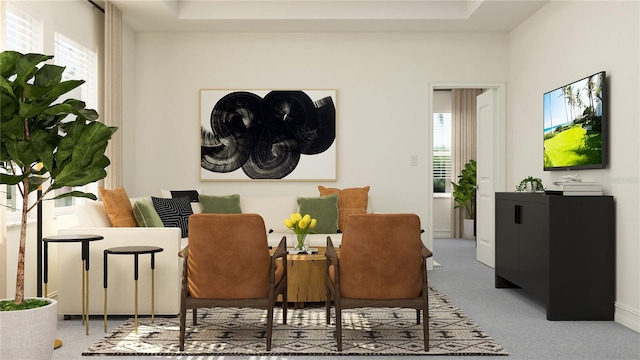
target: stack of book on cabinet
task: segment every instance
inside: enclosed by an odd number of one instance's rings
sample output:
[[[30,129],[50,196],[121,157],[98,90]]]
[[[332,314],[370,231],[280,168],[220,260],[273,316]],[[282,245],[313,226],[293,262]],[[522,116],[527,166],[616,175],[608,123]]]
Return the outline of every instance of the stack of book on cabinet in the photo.
[[[561,184],[563,196],[603,196],[602,186],[599,184],[591,182],[570,182]]]

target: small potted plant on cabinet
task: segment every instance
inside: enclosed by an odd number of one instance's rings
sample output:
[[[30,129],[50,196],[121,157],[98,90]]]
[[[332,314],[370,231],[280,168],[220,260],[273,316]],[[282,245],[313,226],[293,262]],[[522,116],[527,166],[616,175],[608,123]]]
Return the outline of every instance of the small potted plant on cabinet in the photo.
[[[57,303],[47,298],[24,299],[24,276],[27,223],[27,214],[43,200],[46,195],[57,189],[87,185],[106,177],[106,167],[111,163],[105,155],[105,149],[116,128],[107,126],[97,121],[98,113],[94,110],[86,108],[84,102],[74,99],[57,102],[61,96],[83,84],[84,80],[61,80],[65,67],[45,63],[54,56],[35,54],[23,54],[13,51],[5,51],[0,54],[0,161],[0,184],[16,186],[22,197],[21,219],[15,299],[0,300],[0,359],[23,358],[43,359],[52,357],[57,320]],[[79,191],[69,191],[54,198],[83,197],[96,199],[95,195]],[[42,195],[30,203],[28,195],[42,188]]]
[[[535,178],[531,176],[528,176],[521,181],[516,187],[516,191],[519,192],[544,193],[545,189],[540,178]]]
[[[467,239],[474,239],[474,233],[475,210],[476,184],[476,160],[472,160],[468,161],[465,165],[458,176],[458,183],[452,182],[453,189],[452,194],[456,204],[453,208],[460,208],[464,210],[465,217],[464,220],[464,233],[463,237]]]

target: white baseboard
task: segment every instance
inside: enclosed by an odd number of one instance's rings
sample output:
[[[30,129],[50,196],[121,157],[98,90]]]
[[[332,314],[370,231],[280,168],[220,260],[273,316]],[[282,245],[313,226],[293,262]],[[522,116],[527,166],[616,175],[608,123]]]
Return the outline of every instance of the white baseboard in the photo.
[[[449,229],[441,229],[443,230],[434,229],[433,234],[433,238],[451,238],[452,236],[451,230]]]
[[[633,309],[619,303],[615,303],[615,311],[614,320],[618,323],[640,333],[640,311]]]

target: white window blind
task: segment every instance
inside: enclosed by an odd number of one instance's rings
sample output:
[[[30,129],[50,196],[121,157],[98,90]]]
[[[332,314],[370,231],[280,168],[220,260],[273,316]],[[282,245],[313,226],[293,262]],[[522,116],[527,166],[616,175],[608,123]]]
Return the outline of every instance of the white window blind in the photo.
[[[97,108],[97,56],[96,52],[83,46],[60,33],[55,32],[55,54],[54,61],[58,65],[67,67],[63,73],[63,80],[81,79],[87,81],[83,85],[79,87],[80,94],[69,94],[71,97],[79,99],[85,102],[89,108]]]
[[[97,56],[96,52],[88,48],[60,33],[56,32],[54,36],[54,60],[57,65],[66,67],[61,79],[65,80],[85,80],[84,84],[63,96],[80,100],[86,103],[87,108],[97,109]],[[55,200],[55,204],[56,208],[61,208],[73,206],[82,202],[82,198],[76,198],[69,197]],[[76,190],[97,193],[97,184],[91,184],[86,186],[73,188]],[[66,193],[74,189],[68,187],[64,187],[56,190],[56,195]]]
[[[4,49],[17,51],[23,54],[37,52],[41,52],[42,46],[43,32],[42,23],[22,10],[8,3],[6,8],[5,17],[5,40]],[[18,189],[17,185],[7,185],[3,190],[6,200],[5,204],[8,211],[8,223],[19,222],[19,213],[22,208],[22,197]],[[0,171],[13,174],[10,163],[7,162],[0,164]]]
[[[7,50],[12,50],[24,53],[41,52],[42,46],[42,23],[38,21],[24,12],[14,7],[8,5],[6,12],[6,43],[5,45]]]
[[[451,113],[434,113],[433,118],[433,173],[434,193],[450,193],[451,189]]]

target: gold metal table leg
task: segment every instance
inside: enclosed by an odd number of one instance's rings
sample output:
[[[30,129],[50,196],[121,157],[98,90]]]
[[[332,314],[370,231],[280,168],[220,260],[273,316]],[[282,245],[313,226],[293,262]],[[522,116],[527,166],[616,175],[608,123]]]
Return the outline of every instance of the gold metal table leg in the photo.
[[[86,272],[86,295],[85,293],[86,299],[85,297],[86,305],[85,307],[86,311],[86,316],[85,323],[86,331],[86,335],[89,335],[89,276],[88,272],[84,271]]]
[[[107,330],[107,289],[105,286],[104,291],[104,331],[106,334]]]
[[[81,266],[82,264],[82,324],[85,324],[85,315],[86,311],[85,306],[85,293],[86,289],[85,288],[85,261],[83,260]]]
[[[138,334],[138,280],[135,280],[135,309],[134,318],[135,330],[135,334]]]
[[[151,315],[152,323],[154,323],[154,317],[155,311],[154,306],[155,302],[154,293],[155,293],[154,288],[154,269],[152,269],[151,272],[151,292],[152,290],[151,297]]]

